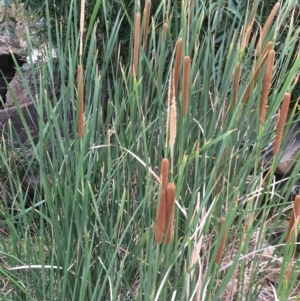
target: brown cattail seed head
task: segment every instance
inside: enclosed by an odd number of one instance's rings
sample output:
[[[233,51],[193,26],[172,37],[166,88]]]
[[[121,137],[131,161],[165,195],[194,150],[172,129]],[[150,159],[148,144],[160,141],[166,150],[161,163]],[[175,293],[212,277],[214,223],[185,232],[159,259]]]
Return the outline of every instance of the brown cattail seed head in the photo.
[[[134,29],[134,45],[133,64],[133,75],[135,79],[137,75],[138,58],[139,54],[140,33],[140,14],[138,11],[135,16]]]
[[[174,183],[168,183],[167,188],[167,232],[166,244],[169,244],[172,240],[174,228],[174,218],[175,198],[175,193],[176,187]]]
[[[240,78],[240,64],[238,61],[237,63],[234,70],[234,84],[233,82],[234,87],[233,104],[234,108],[236,106],[238,94],[238,90]]]
[[[256,82],[261,70],[261,68],[265,62],[267,58],[267,55],[273,44],[272,42],[267,43],[267,44],[259,58],[257,63],[254,69],[254,73],[247,86],[242,99],[242,102],[246,102],[250,94],[250,90],[254,83]]]
[[[263,43],[267,33],[269,29],[280,6],[280,4],[278,1],[274,6],[269,15],[263,28],[259,39],[256,47],[255,54],[256,55],[258,55],[260,51],[261,46]]]
[[[223,252],[224,252],[225,245],[226,241],[227,234],[227,230],[225,227],[222,237],[215,259],[215,263],[217,264],[221,262]],[[224,226],[225,218],[221,218],[220,223],[220,233],[221,233]]]
[[[147,0],[145,3],[144,11],[143,34],[143,48],[146,53],[147,43],[147,39],[149,24],[150,16],[151,4],[151,0]]]
[[[188,96],[189,90],[190,72],[191,61],[189,56],[185,56],[184,58],[183,73],[183,116],[185,117],[187,113],[188,105],[188,100],[189,94]]]
[[[265,117],[266,113],[267,102],[270,86],[271,84],[273,67],[275,59],[275,51],[271,49],[268,53],[265,72],[264,77],[261,100],[260,105],[260,115],[259,120],[262,125],[265,121]]]
[[[296,240],[297,234],[297,225],[299,220],[300,212],[300,195],[297,195],[293,203],[293,206],[290,218],[288,230],[287,232],[286,243],[291,243],[291,242]]]
[[[78,124],[78,134],[80,138],[82,138],[84,134],[84,71],[82,65],[79,65],[77,71],[77,86],[79,105]]]
[[[168,175],[169,163],[168,159],[164,158],[161,163],[161,194],[156,217],[156,224],[155,239],[158,244],[160,244],[163,240],[167,225],[167,195]]]
[[[277,132],[275,139],[273,150],[274,155],[278,153],[280,148],[282,138],[283,134],[284,127],[286,120],[288,112],[291,95],[290,93],[285,93],[284,96],[282,104],[280,110],[278,121],[276,126]]]
[[[174,90],[175,96],[178,88],[178,86],[179,74],[181,65],[182,57],[182,42],[183,44],[182,38],[180,38],[177,40],[176,47],[176,53],[174,67],[173,81],[174,83]]]

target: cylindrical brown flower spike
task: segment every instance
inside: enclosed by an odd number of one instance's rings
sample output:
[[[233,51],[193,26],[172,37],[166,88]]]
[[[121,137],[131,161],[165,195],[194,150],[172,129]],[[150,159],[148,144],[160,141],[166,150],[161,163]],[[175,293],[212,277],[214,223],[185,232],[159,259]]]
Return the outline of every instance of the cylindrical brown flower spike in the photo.
[[[78,126],[78,135],[81,139],[83,137],[84,133],[84,71],[82,65],[79,65],[77,71],[77,88],[79,104]]]
[[[215,263],[217,263],[217,264],[221,262],[223,251],[224,253],[225,244],[227,236],[227,230],[225,227],[224,232],[219,246],[215,259]],[[220,234],[224,226],[225,218],[221,218],[220,223]]]
[[[272,76],[273,67],[275,59],[275,51],[271,49],[268,53],[268,55],[266,63],[266,67],[264,77],[260,106],[260,115],[259,120],[262,125],[265,121],[265,117],[266,113],[267,101],[271,82]]]
[[[265,62],[266,59],[269,51],[273,46],[273,42],[269,42],[265,47],[260,56],[254,68],[254,73],[249,81],[244,93],[242,100],[242,102],[246,102],[250,94],[251,88],[256,82],[259,75],[262,67]]]
[[[161,193],[156,218],[156,224],[155,239],[158,244],[160,244],[163,240],[164,235],[167,225],[167,196],[168,176],[169,162],[167,158],[164,158],[161,163]]]
[[[188,107],[188,95],[189,89],[190,71],[190,67],[191,63],[189,55],[184,57],[183,76],[183,98],[183,115],[185,118],[187,113]]]
[[[179,74],[181,65],[182,57],[182,42],[183,44],[182,38],[180,38],[177,40],[176,47],[176,51],[174,67],[173,81],[174,85],[174,90],[173,92],[176,97],[176,95],[178,87]]]
[[[291,95],[290,93],[285,93],[284,96],[282,104],[280,109],[279,118],[276,126],[277,130],[277,133],[275,139],[273,150],[274,155],[276,155],[279,151],[283,134],[284,127],[286,120],[288,112]]]
[[[288,230],[287,232],[286,243],[290,243],[294,240],[296,240],[297,234],[297,226],[300,214],[300,195],[297,195],[293,203],[293,206],[290,218]]]
[[[133,76],[135,79],[137,75],[139,51],[140,41],[140,19],[141,17],[139,12],[137,12],[135,16],[134,29],[134,44],[133,63]]]
[[[143,27],[144,25],[143,32],[143,44],[144,52],[146,52],[147,44],[147,39],[149,24],[150,16],[151,4],[151,0],[147,0],[145,3],[144,12],[144,22]]]
[[[172,241],[174,229],[174,219],[175,199],[175,195],[176,187],[174,183],[168,183],[167,190],[167,233],[166,244],[168,244]]]

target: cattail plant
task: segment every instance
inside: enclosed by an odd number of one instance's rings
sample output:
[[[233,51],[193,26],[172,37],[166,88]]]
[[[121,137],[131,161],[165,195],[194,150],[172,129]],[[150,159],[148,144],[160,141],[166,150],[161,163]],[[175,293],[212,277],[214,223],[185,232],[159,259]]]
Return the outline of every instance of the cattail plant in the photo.
[[[133,76],[135,79],[137,75],[138,59],[139,55],[140,31],[140,14],[138,11],[135,16],[134,27],[134,42],[133,61]]]
[[[189,90],[190,72],[190,67],[191,63],[189,55],[184,57],[183,74],[183,93],[182,97],[183,101],[183,116],[186,117],[188,106],[188,100],[189,94],[188,96]]]
[[[275,59],[275,51],[271,49],[268,53],[267,61],[266,62],[266,66],[262,90],[262,94],[260,104],[260,113],[259,120],[262,125],[265,121],[265,117],[266,113],[267,101],[271,82],[272,76],[273,67]]]
[[[296,240],[297,236],[297,228],[299,220],[300,214],[300,195],[297,195],[293,203],[293,206],[289,222],[289,224],[286,239],[286,243],[291,243]]]
[[[156,218],[156,224],[155,239],[158,244],[160,244],[163,240],[164,234],[167,227],[167,196],[168,176],[169,162],[167,158],[164,158],[161,163],[161,172],[160,170],[161,176],[161,193]]]
[[[180,71],[181,64],[182,58],[182,42],[183,44],[182,38],[180,38],[177,40],[176,47],[176,51],[174,67],[173,76],[174,88],[174,90],[175,96],[178,89],[178,83]]]
[[[147,46],[147,40],[149,25],[150,16],[151,4],[151,0],[147,0],[145,3],[144,12],[143,33],[143,46],[144,52],[146,52]]]
[[[174,183],[168,183],[167,188],[167,208],[166,213],[167,211],[167,216],[166,221],[167,219],[167,225],[166,244],[169,244],[172,240],[174,229],[174,217],[175,199],[175,195],[176,187]]]
[[[254,73],[249,82],[245,90],[242,100],[242,102],[246,102],[246,101],[248,98],[249,97],[251,88],[257,80],[258,77],[260,73],[261,69],[267,58],[268,53],[271,48],[272,48],[273,44],[273,42],[269,42],[265,47],[258,60],[254,68]]]
[[[273,152],[275,156],[279,151],[283,134],[283,131],[287,116],[290,102],[291,94],[289,93],[285,93],[284,96],[282,104],[280,110],[278,121],[276,127],[277,131],[273,148]]]
[[[278,10],[280,6],[280,4],[278,1],[274,6],[269,15],[261,32],[258,42],[256,46],[255,53],[255,55],[258,55],[260,51],[262,45],[266,35],[271,25]]]
[[[79,106],[78,125],[78,135],[81,139],[83,137],[84,133],[84,71],[82,65],[79,65],[77,69],[77,89],[79,102]]]
[[[238,92],[239,83],[240,79],[240,64],[238,61],[237,63],[234,70],[233,87],[234,91],[233,94],[233,107],[235,107],[237,102]]]
[[[224,251],[227,235],[227,228],[225,228],[222,236],[221,241],[218,247],[217,253],[215,259],[215,263],[218,264],[221,262],[222,256]],[[220,221],[220,234],[223,230],[225,221],[225,218],[221,218]]]

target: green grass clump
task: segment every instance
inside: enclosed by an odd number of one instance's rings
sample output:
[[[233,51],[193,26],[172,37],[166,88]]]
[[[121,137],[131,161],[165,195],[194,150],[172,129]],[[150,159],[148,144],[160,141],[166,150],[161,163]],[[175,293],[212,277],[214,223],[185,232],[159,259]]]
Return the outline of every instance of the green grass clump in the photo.
[[[49,40],[44,50],[45,62],[31,68],[36,90],[32,98],[39,115],[39,143],[31,143],[32,154],[26,165],[29,173],[38,167],[41,184],[28,201],[21,179],[9,174],[10,189],[14,192],[12,205],[5,205],[0,226],[7,228],[8,235],[0,235],[1,278],[5,285],[0,297],[9,300],[261,300],[268,296],[283,300],[298,300],[298,254],[294,252],[295,241],[286,245],[284,233],[274,245],[270,243],[271,235],[291,213],[290,194],[299,174],[300,162],[296,162],[290,174],[280,186],[274,172],[284,149],[285,133],[278,153],[266,164],[262,163],[277,133],[277,117],[284,95],[293,91],[298,77],[300,57],[296,50],[300,29],[294,25],[296,0],[280,1],[280,6],[262,39],[260,30],[265,24],[258,24],[263,1],[249,1],[246,6],[220,0],[216,1],[162,2],[149,12],[136,1],[132,12],[123,7],[117,15],[101,2],[96,0],[95,16],[101,3],[107,27],[102,37],[101,50],[97,45],[97,26],[92,19],[85,18],[84,31],[71,20],[79,15],[79,5],[72,2],[67,12],[66,31],[62,32],[59,21],[55,23],[55,41]],[[161,244],[155,243],[156,215],[162,188],[159,169],[163,158],[169,159],[169,181],[176,192],[174,214],[166,208],[169,224]],[[264,84],[266,61],[271,49],[276,50],[263,122],[260,121],[261,96]],[[130,24],[129,41],[119,40],[122,19]],[[295,105],[284,125],[287,129],[299,121]],[[286,25],[289,29],[284,44],[278,42]],[[53,37],[51,16],[48,12],[47,17],[49,36]],[[28,126],[24,122],[24,128],[30,137]],[[140,28],[136,31],[137,17]],[[52,57],[54,47],[57,55]]]

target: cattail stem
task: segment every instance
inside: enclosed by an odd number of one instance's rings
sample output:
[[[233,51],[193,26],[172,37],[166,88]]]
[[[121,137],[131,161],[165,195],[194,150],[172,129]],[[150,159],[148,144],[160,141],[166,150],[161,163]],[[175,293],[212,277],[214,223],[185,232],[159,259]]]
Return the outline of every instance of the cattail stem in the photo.
[[[276,126],[277,132],[275,139],[273,150],[274,155],[275,155],[279,152],[282,138],[283,134],[284,127],[286,120],[288,112],[291,95],[290,93],[285,93],[284,96],[280,110],[278,121]]]
[[[189,90],[190,72],[191,63],[189,55],[184,57],[183,74],[183,112],[183,116],[186,117],[188,106]]]
[[[145,3],[144,12],[143,32],[143,46],[144,52],[146,52],[147,44],[147,40],[149,25],[150,16],[151,4],[151,0],[147,0]]]
[[[277,12],[280,6],[280,4],[278,1],[274,6],[269,15],[262,30],[261,34],[256,47],[255,54],[258,55],[260,51],[262,45],[266,35],[270,27],[271,23],[272,23]]]
[[[289,225],[286,238],[286,243],[291,243],[294,241],[295,243],[297,236],[297,229],[300,213],[300,195],[297,195],[293,203],[293,206],[290,218]]]
[[[156,226],[155,239],[158,244],[160,244],[163,240],[164,235],[167,225],[167,196],[168,176],[169,162],[167,158],[164,158],[161,163],[161,193],[156,218]]]
[[[169,244],[172,240],[174,229],[174,217],[175,199],[175,195],[176,187],[174,183],[168,183],[167,190],[167,233],[166,244]]]
[[[82,65],[79,65],[77,69],[77,86],[79,105],[78,125],[78,135],[81,139],[83,137],[84,133],[84,71]]]
[[[176,96],[176,94],[178,89],[178,85],[180,69],[181,65],[182,57],[182,42],[183,44],[182,38],[180,38],[177,40],[176,47],[176,53],[174,67],[173,77],[174,87],[174,92]]]
[[[219,245],[217,253],[215,259],[215,263],[217,264],[221,262],[222,256],[224,251],[227,235],[227,228],[225,228],[221,239],[220,245]],[[220,234],[223,230],[225,220],[225,218],[221,218],[220,221]]]
[[[139,53],[140,35],[140,14],[138,11],[135,16],[134,29],[134,44],[133,63],[133,77],[136,78],[137,74],[138,61]]]
[[[275,51],[271,49],[268,53],[267,61],[266,62],[266,66],[263,83],[261,100],[260,105],[260,115],[259,120],[262,125],[265,121],[265,117],[266,113],[267,101],[271,82],[272,76],[273,67],[275,59]]]

